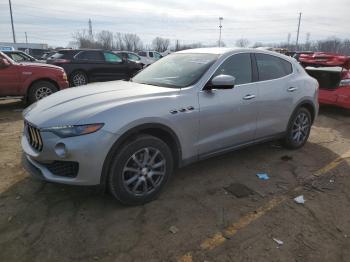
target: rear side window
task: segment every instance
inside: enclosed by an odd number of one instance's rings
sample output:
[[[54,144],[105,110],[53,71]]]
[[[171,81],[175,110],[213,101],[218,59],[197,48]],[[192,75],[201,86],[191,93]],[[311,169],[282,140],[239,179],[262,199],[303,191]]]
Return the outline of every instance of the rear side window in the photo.
[[[137,53],[140,54],[138,55],[145,57],[147,56],[146,52],[141,51]]]
[[[217,70],[214,75],[215,76],[223,74],[226,75],[230,75],[236,78],[236,82],[235,80],[236,85],[250,83],[252,82],[252,70],[250,54],[248,53],[244,53],[242,54],[237,54],[230,57],[223,62]]]
[[[261,54],[255,54],[258,70],[259,76],[259,80],[262,81],[270,80],[280,78],[290,74],[293,72],[291,63],[283,59],[271,55]]]
[[[153,52],[149,52],[149,57],[153,57]]]
[[[106,61],[109,62],[122,62],[122,58],[115,54],[107,52],[104,52],[103,54]]]
[[[79,53],[76,58],[80,60],[97,61],[104,61],[104,59],[101,54],[100,52],[96,51],[84,51],[80,53]]]

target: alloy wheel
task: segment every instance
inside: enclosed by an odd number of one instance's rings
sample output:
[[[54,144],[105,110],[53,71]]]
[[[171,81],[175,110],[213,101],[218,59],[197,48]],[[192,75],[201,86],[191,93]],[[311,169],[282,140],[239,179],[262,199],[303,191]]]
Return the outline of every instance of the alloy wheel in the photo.
[[[310,121],[307,115],[303,112],[299,113],[301,114],[298,114],[294,121],[292,131],[292,139],[295,143],[300,144],[304,142],[308,135],[310,128]]]
[[[127,160],[122,172],[122,177],[125,188],[131,193],[136,196],[144,196],[149,194],[153,192],[161,183],[166,173],[166,161],[164,156],[158,149],[150,147],[146,147],[141,149],[136,152]]]
[[[86,78],[83,74],[79,73],[74,75],[72,81],[73,79],[73,82],[74,86],[78,86],[87,84]]]
[[[48,87],[42,87],[38,88],[35,92],[35,96],[36,100],[39,100],[52,94],[54,92]]]

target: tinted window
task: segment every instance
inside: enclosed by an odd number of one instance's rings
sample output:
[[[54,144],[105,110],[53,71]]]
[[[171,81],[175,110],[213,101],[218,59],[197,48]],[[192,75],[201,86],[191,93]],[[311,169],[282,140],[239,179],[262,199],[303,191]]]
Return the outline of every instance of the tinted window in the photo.
[[[153,57],[153,52],[149,52],[149,57]]]
[[[96,51],[84,51],[80,53],[77,56],[78,59],[81,60],[98,61],[102,61],[104,60],[100,52]]]
[[[139,61],[140,59],[141,58],[136,55],[131,53],[128,53],[128,59],[132,61]]]
[[[139,54],[139,55],[144,57],[148,56],[146,54],[146,52],[141,51],[137,53]]]
[[[122,62],[122,58],[115,54],[107,52],[102,53],[104,54],[104,57],[107,62]]]
[[[221,74],[234,76],[236,79],[236,85],[249,83],[252,82],[252,71],[250,54],[246,53],[242,54],[237,54],[230,57],[223,62],[215,73],[214,76],[220,75]]]
[[[154,57],[158,59],[162,58],[162,55],[160,53],[154,52]]]
[[[274,56],[263,54],[255,54],[258,68],[259,76],[259,80],[262,81],[280,78],[292,73],[292,64],[287,61],[283,59]]]

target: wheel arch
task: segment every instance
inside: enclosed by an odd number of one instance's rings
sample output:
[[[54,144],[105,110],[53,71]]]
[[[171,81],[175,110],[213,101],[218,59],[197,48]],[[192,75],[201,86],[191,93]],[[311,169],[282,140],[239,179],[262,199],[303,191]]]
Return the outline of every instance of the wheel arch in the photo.
[[[115,142],[112,146],[107,155],[104,161],[100,180],[100,184],[103,190],[106,188],[106,184],[109,172],[111,166],[111,162],[112,158],[121,147],[127,142],[134,140],[138,136],[142,134],[146,134],[151,135],[160,139],[166,143],[169,147],[173,155],[174,159],[174,168],[181,166],[182,155],[182,151],[180,141],[178,137],[174,131],[169,127],[163,124],[155,123],[148,123],[146,124],[142,124],[138,126],[132,128],[127,131],[120,137]]]
[[[32,87],[37,83],[42,81],[46,81],[49,82],[54,85],[57,89],[58,92],[60,89],[60,88],[57,82],[54,80],[50,78],[38,78],[40,79],[36,79],[31,82],[28,86],[26,91],[25,100],[27,100]]]

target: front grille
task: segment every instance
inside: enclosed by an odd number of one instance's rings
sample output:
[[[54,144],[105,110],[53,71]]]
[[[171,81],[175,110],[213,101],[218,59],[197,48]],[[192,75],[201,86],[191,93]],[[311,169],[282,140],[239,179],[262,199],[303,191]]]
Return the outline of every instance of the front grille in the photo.
[[[38,151],[41,151],[43,148],[43,143],[39,129],[33,126],[28,123],[26,123],[26,132],[28,141],[31,146]]]
[[[52,173],[57,176],[70,177],[72,178],[77,176],[79,169],[79,165],[77,162],[69,161],[55,161],[51,163],[40,163],[43,165]]]

